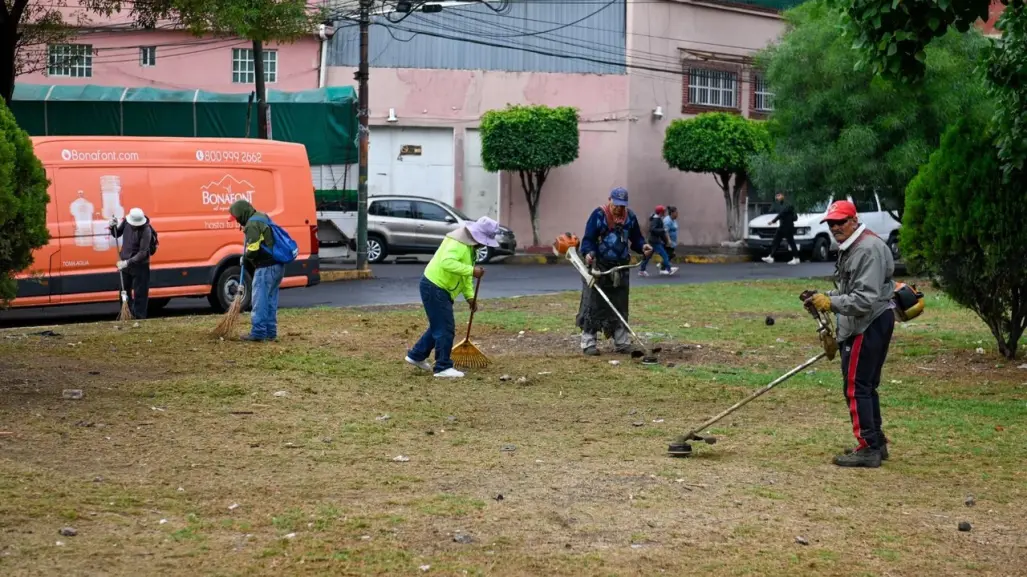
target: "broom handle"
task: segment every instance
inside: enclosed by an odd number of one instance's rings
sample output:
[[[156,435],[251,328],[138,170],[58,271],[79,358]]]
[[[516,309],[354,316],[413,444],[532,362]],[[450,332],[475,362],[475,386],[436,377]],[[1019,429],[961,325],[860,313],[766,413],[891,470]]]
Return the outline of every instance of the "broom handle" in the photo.
[[[481,278],[479,277],[476,283],[473,299],[475,303],[475,307],[471,311],[468,324],[466,340],[469,340],[474,315],[476,311],[477,305],[478,290],[480,287],[481,282]]]

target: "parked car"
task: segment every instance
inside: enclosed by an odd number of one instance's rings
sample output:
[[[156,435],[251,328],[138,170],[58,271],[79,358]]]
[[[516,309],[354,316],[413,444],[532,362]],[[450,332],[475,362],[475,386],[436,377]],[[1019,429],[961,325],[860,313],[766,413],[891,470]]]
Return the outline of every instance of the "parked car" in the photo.
[[[445,202],[425,197],[398,195],[377,195],[368,199],[367,259],[369,263],[380,263],[389,256],[425,255],[433,254],[441,244],[445,235],[458,227],[475,220]],[[488,263],[493,257],[514,255],[517,244],[513,231],[501,225],[497,239],[500,246],[495,248],[481,247],[476,255],[478,263]],[[356,211],[346,211],[341,213],[334,213],[329,220],[347,237],[350,250],[356,250]],[[328,218],[327,214],[319,218]]]
[[[827,261],[838,252],[838,245],[831,234],[827,224],[820,221],[833,200],[833,196],[813,206],[811,212],[799,213],[795,226],[795,242],[802,256],[808,255],[813,261]],[[876,193],[873,198],[865,201],[855,201],[850,197],[846,197],[855,203],[859,216],[860,222],[887,242],[895,257],[898,258],[898,237],[901,224],[883,206]],[[760,254],[768,254],[779,224],[769,224],[776,217],[776,213],[769,213],[750,219],[746,243],[749,249]],[[787,244],[783,241],[778,248],[776,253],[785,253],[788,249]]]

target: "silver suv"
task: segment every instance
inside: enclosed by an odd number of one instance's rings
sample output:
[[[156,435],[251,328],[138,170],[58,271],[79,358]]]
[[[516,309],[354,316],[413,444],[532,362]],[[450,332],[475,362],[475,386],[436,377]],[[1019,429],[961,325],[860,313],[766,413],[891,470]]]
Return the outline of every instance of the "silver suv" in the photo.
[[[441,244],[444,236],[459,226],[474,221],[455,208],[443,202],[425,197],[394,195],[377,195],[368,199],[368,232],[367,255],[369,263],[379,263],[389,256],[422,255],[432,255]],[[478,263],[486,263],[494,257],[513,255],[517,247],[514,232],[501,225],[497,239],[500,246],[495,248],[480,247],[476,255]],[[355,240],[350,240],[350,250],[355,250]]]

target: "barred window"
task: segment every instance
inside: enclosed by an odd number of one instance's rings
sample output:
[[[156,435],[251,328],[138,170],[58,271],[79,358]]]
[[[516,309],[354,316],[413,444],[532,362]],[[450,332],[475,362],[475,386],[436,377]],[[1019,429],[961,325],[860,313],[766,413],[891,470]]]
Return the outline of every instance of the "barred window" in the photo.
[[[753,109],[757,111],[766,112],[773,111],[773,102],[774,94],[769,90],[769,86],[765,78],[762,74],[754,74],[753,78],[754,86],[754,98]]]
[[[254,54],[252,49],[233,49],[232,70],[232,83],[238,83],[251,84],[255,82],[255,67]],[[263,50],[263,61],[265,82],[274,84],[277,80],[277,50]]]
[[[156,63],[156,46],[142,46],[140,49],[140,66],[145,67],[153,67]]]
[[[729,108],[735,108],[737,104],[737,74],[733,72],[695,68],[689,70],[688,78],[689,104]]]
[[[75,44],[48,45],[48,75],[58,77],[88,78],[92,76],[93,52],[92,45]]]

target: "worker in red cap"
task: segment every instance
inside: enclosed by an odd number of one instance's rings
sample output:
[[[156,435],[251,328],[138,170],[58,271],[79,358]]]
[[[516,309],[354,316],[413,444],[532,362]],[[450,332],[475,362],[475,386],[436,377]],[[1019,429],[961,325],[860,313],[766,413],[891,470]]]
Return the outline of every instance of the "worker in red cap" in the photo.
[[[639,276],[645,277],[649,276],[646,268],[654,253],[661,257],[661,267],[660,274],[665,276],[675,274],[679,268],[671,266],[670,257],[667,252],[666,247],[672,244],[665,224],[664,217],[666,210],[664,206],[658,204],[649,218],[649,225],[648,244],[652,247],[653,253],[643,259],[640,266]]]
[[[839,245],[839,253],[835,274],[836,289],[823,293],[807,291],[800,297],[820,311],[836,314],[837,339],[841,353],[841,365],[845,394],[857,446],[834,458],[834,464],[845,467],[879,467],[888,457],[887,440],[883,432],[878,390],[895,323],[895,317],[891,305],[895,289],[893,255],[885,241],[861,224],[854,204],[846,199],[832,203],[821,222],[826,222]]]

